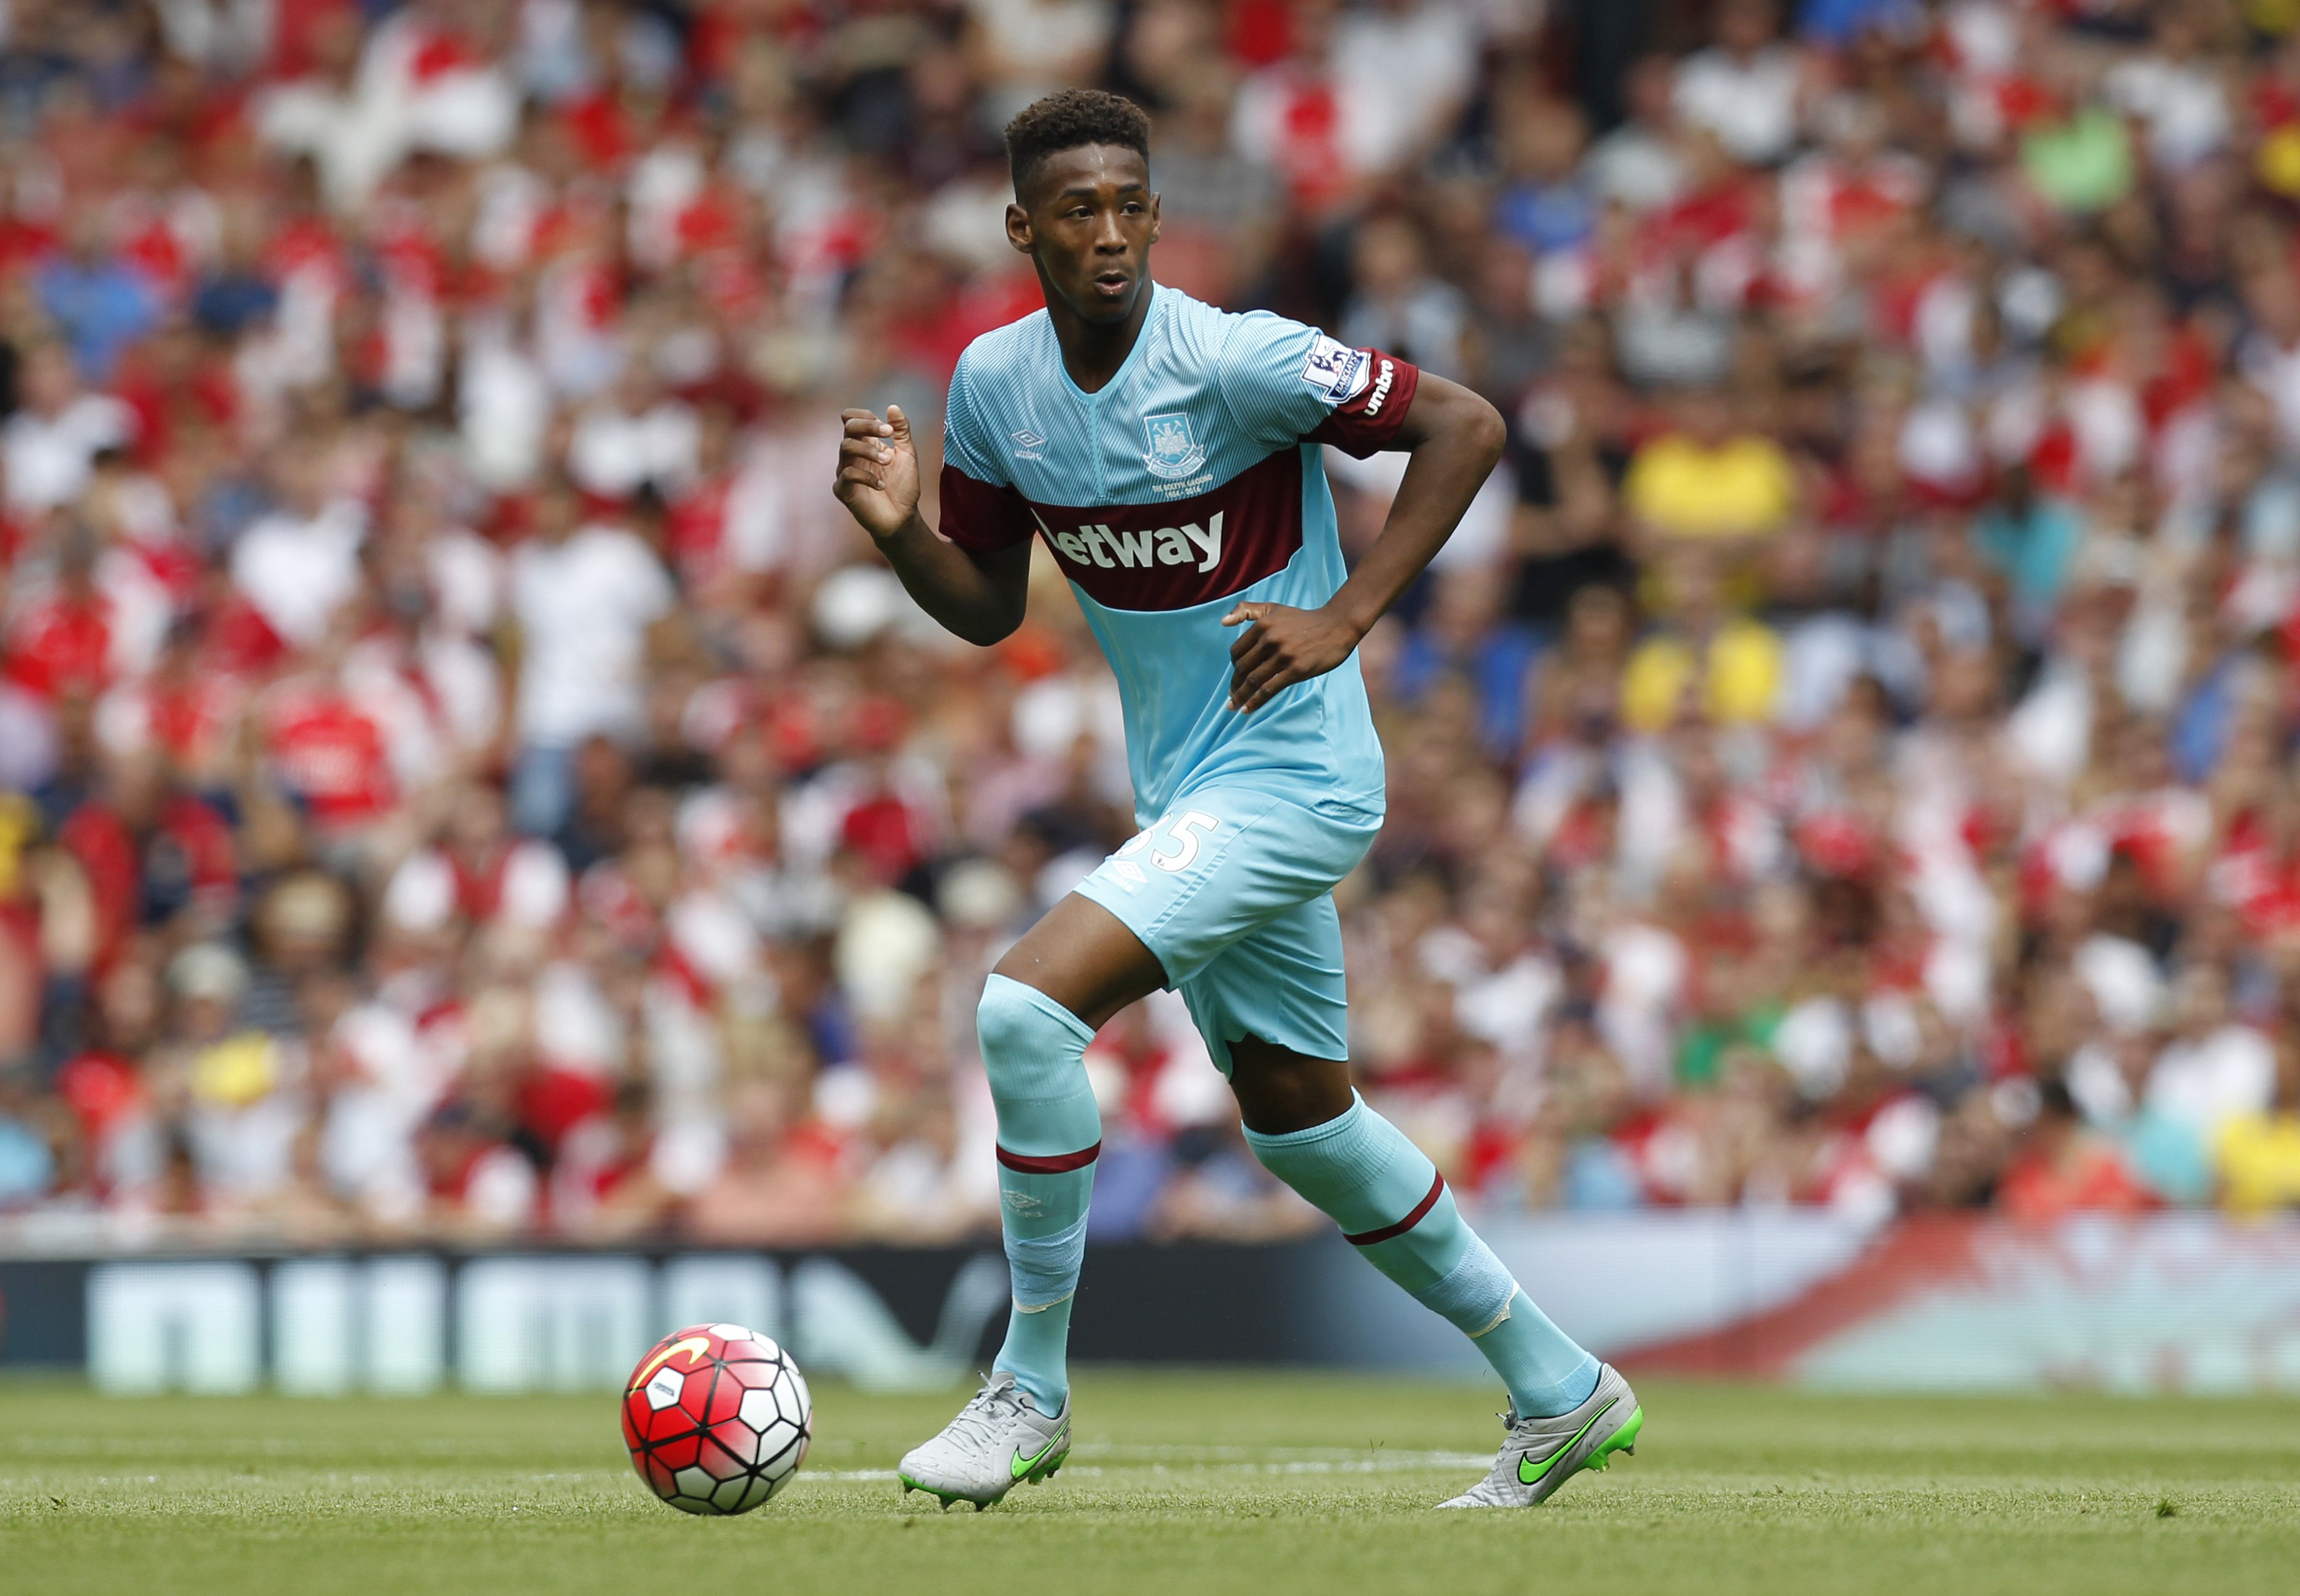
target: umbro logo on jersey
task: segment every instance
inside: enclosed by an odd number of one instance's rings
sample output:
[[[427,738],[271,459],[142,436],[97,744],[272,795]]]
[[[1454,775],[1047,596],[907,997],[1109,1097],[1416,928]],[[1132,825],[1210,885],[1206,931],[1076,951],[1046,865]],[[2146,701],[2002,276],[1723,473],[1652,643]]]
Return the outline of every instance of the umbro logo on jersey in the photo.
[[[1044,458],[1041,452],[1047,440],[1028,428],[1012,432],[1010,436],[1016,447],[1014,453],[1016,458],[1035,461]]]
[[[1215,511],[1204,525],[1194,521],[1179,527],[1114,530],[1106,524],[1080,524],[1075,531],[1054,532],[1040,517],[1038,521],[1050,544],[1068,559],[1079,564],[1110,569],[1194,564],[1199,573],[1212,572],[1221,561],[1225,511]]]
[[[1378,415],[1394,380],[1395,370],[1393,362],[1385,358],[1380,364],[1380,375],[1364,408],[1364,414],[1369,417]]]

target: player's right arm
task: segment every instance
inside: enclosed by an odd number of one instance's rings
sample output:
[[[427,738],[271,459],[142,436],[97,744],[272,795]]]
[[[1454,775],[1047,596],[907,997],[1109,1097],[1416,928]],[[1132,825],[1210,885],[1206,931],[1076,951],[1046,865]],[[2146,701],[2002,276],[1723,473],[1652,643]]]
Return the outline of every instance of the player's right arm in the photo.
[[[874,541],[915,602],[951,633],[980,647],[994,644],[1013,633],[1024,617],[1030,553],[1027,537],[997,546],[978,547],[938,537],[920,515],[921,478],[911,423],[899,406],[890,406],[883,418],[869,409],[846,410],[835,493]]]

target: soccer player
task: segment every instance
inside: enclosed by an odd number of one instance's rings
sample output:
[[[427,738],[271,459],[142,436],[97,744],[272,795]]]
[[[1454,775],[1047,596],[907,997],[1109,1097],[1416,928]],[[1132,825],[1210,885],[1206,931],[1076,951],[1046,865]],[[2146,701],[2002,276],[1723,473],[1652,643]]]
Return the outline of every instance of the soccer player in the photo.
[[[1352,1090],[1346,1062],[1344,958],[1332,889],[1370,847],[1385,810],[1384,765],[1354,650],[1433,557],[1498,459],[1505,429],[1495,409],[1463,387],[1270,313],[1227,314],[1153,282],[1147,257],[1160,229],[1143,112],[1110,93],[1069,90],[1038,101],[1005,130],[1016,202],[1005,212],[1009,240],[1036,265],[1048,309],[978,338],[960,359],[948,392],[938,536],[920,517],[920,464],[909,417],[847,410],[835,489],[922,608],[962,639],[995,644],[1021,622],[1034,535],[1068,578],[1120,683],[1139,831],[1012,946],[988,977],[977,1020],[994,1105],[1012,1314],[991,1379],[945,1430],[902,1459],[904,1486],[983,1507],[1056,1472],[1071,1446],[1066,1342],[1101,1129],[1081,1054],[1100,1025],[1154,989],[1179,988],[1240,1105],[1247,1142],[1264,1166],[1330,1217],[1373,1266],[1469,1336],[1505,1383],[1512,1408],[1494,1471],[1446,1507],[1529,1506],[1635,1441],[1643,1415],[1627,1383],[1553,1326],[1465,1222],[1433,1163]],[[1396,448],[1412,456],[1381,534],[1354,572],[1345,569],[1320,450],[1328,443],[1360,456]]]

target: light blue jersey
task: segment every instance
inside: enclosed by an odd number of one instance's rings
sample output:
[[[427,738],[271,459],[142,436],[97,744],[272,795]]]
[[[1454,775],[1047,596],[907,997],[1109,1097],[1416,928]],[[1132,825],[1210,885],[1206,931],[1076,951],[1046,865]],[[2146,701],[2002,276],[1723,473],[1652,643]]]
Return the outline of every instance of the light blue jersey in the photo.
[[[1388,445],[1411,403],[1419,374],[1396,357],[1341,345],[1315,328],[1268,313],[1228,314],[1169,287],[1157,287],[1136,345],[1100,392],[1084,393],[1067,374],[1050,318],[1044,311],[976,339],[959,362],[948,395],[940,529],[964,547],[991,550],[1041,536],[1071,581],[1121,686],[1138,817],[1145,825],[1201,786],[1244,786],[1379,811],[1383,799],[1383,760],[1355,657],[1324,676],[1288,687],[1249,717],[1229,709],[1230,648],[1242,630],[1220,624],[1234,603],[1252,599],[1312,610],[1329,601],[1346,577],[1319,445],[1328,441],[1362,456]]]

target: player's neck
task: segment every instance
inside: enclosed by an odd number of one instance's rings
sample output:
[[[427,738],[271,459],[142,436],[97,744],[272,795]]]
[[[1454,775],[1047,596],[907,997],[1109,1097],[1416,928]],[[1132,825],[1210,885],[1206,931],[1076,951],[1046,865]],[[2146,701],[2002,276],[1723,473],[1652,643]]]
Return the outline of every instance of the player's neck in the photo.
[[[1146,277],[1129,312],[1122,320],[1105,322],[1092,321],[1081,316],[1058,295],[1050,291],[1046,295],[1049,312],[1067,374],[1082,392],[1096,394],[1114,377],[1132,350],[1146,322],[1156,286]]]

